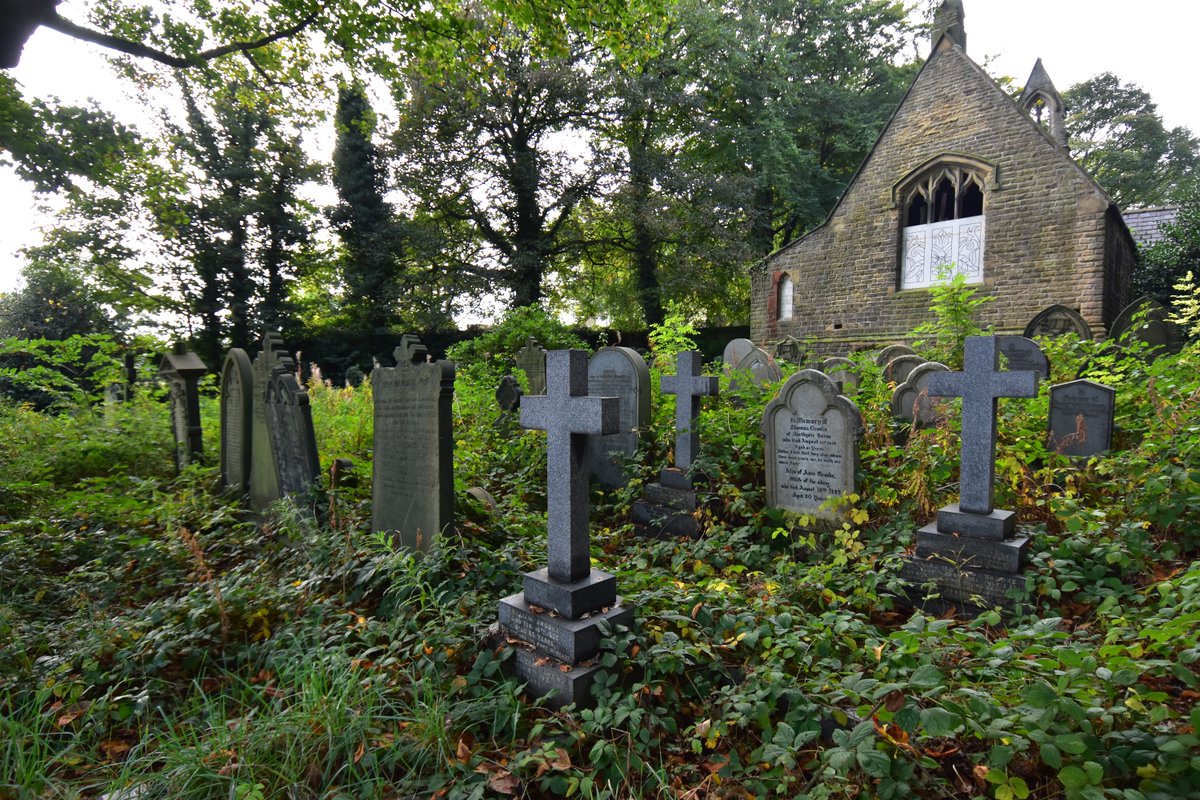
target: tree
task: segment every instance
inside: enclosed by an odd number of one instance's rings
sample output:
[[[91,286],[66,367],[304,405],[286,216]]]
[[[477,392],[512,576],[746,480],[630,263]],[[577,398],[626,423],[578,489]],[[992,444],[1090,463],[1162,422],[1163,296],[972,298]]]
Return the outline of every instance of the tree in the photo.
[[[1148,207],[1164,204],[1174,187],[1200,172],[1200,143],[1185,126],[1167,129],[1148,92],[1133,84],[1123,83],[1113,74],[1106,72],[1071,87],[1063,96],[1069,112],[1066,122],[1072,156],[1100,183],[1120,207]]]
[[[1132,287],[1134,296],[1148,295],[1164,303],[1169,303],[1174,294],[1174,286],[1189,272],[1200,277],[1200,178],[1195,178],[1177,189],[1170,198],[1179,204],[1179,211],[1174,222],[1163,226],[1161,240],[1141,251],[1141,263],[1132,276]]]

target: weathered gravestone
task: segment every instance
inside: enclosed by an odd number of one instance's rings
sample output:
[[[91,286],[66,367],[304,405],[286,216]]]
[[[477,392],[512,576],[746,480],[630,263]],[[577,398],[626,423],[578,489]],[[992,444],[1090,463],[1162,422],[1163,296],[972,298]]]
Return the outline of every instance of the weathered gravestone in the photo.
[[[884,377],[885,381],[901,384],[906,380],[913,369],[923,363],[927,363],[927,359],[914,354],[904,354],[895,357],[884,366]]]
[[[1165,353],[1177,351],[1181,338],[1178,327],[1168,319],[1168,310],[1160,303],[1149,297],[1142,297],[1126,306],[1118,315],[1110,327],[1109,338],[1121,344],[1138,341],[1146,345],[1146,356],[1151,360]]]
[[[726,372],[731,372],[744,357],[757,348],[753,341],[743,338],[737,338],[728,342],[723,351],[723,357],[722,359]]]
[[[531,335],[527,340],[526,344],[518,353],[516,357],[517,366],[526,376],[530,395],[540,395],[545,394],[546,386],[546,365],[547,353]]]
[[[832,357],[826,359],[822,364],[821,371],[825,374],[837,385],[839,393],[850,396],[856,393],[860,382],[859,367],[855,362],[848,358],[842,357]]]
[[[1036,342],[1026,337],[1006,335],[1007,336],[996,336],[999,350],[1004,357],[1006,369],[1013,371],[1030,371],[1035,372],[1040,380],[1044,381],[1049,379],[1050,371],[1050,364],[1046,356]]]
[[[1019,574],[1025,560],[1029,537],[1017,533],[1015,512],[994,508],[994,490],[997,400],[1002,397],[1036,397],[1038,378],[1032,371],[1000,371],[997,337],[970,336],[965,341],[964,372],[937,372],[929,377],[928,392],[935,397],[962,397],[962,435],[959,501],[938,511],[936,521],[917,531],[915,556],[907,558],[901,576],[913,586],[934,582],[942,598],[964,609],[1012,605],[1010,591],[1024,591],[1025,581]]]
[[[170,415],[175,448],[174,452],[176,469],[180,470],[201,456],[203,448],[199,404],[198,381],[209,370],[196,353],[188,351],[182,344],[177,344],[172,352],[165,355],[160,364],[159,375],[168,382]]]
[[[676,397],[674,467],[661,470],[658,483],[647,484],[645,499],[634,503],[632,510],[636,532],[646,536],[698,536],[699,528],[694,515],[697,503],[689,472],[699,448],[699,436],[694,424],[700,412],[700,397],[718,395],[718,378],[701,375],[702,358],[699,352],[682,352],[677,354],[675,375],[661,377],[661,389],[664,394],[672,394]]]
[[[547,430],[548,567],[524,575],[524,591],[500,600],[499,619],[502,636],[527,644],[515,650],[515,671],[532,696],[548,696],[551,706],[592,703],[591,689],[600,665],[583,665],[599,653],[600,622],[627,624],[632,621],[632,608],[623,606],[613,576],[590,568],[588,484],[583,462],[586,435],[614,433],[620,424],[617,398],[589,396],[587,353],[576,350],[548,353],[546,395],[524,397],[521,410],[521,423],[525,428]]]
[[[1114,413],[1115,389],[1093,381],[1082,379],[1052,386],[1050,390],[1048,447],[1057,452],[1068,456],[1086,457],[1098,454],[1111,448]]]
[[[281,498],[287,497],[300,506],[320,479],[320,464],[307,391],[301,386],[295,374],[279,366],[268,381],[265,402],[269,445]]]
[[[937,362],[926,362],[915,367],[909,374],[905,381],[897,386],[892,395],[892,413],[895,418],[909,420],[914,428],[924,428],[936,426],[946,419],[948,411],[946,403],[937,401],[930,396],[928,385],[931,376],[940,372],[947,372],[949,367]]]
[[[794,337],[788,336],[776,345],[774,355],[776,359],[784,361],[790,364],[797,365],[801,364],[805,353],[805,349],[802,343]]]
[[[249,489],[251,467],[251,421],[254,413],[253,376],[252,364],[246,352],[239,348],[232,348],[227,354],[221,373],[220,398],[221,452],[220,459],[222,486],[238,496],[244,495]]]
[[[1026,327],[1023,332],[1023,336],[1030,339],[1040,336],[1052,337],[1072,333],[1076,334],[1080,339],[1092,339],[1093,335],[1090,326],[1077,311],[1062,305],[1052,305],[1037,314]]]
[[[894,344],[883,348],[876,358],[875,362],[878,367],[884,367],[891,361],[896,358],[903,355],[916,355],[915,351],[911,348],[905,345]]]
[[[838,393],[835,384],[818,370],[804,369],[792,375],[775,398],[766,406],[761,427],[764,438],[768,505],[827,519],[841,519],[841,513],[822,507],[828,500],[855,491],[858,462],[858,445],[862,430],[861,414],[853,401]]]
[[[747,379],[754,385],[761,386],[778,382],[782,379],[782,371],[776,362],[765,350],[755,347],[740,360],[737,364],[730,382],[730,390],[738,389],[742,380]]]
[[[523,393],[517,379],[511,375],[505,375],[501,379],[495,393],[497,404],[502,414],[513,414],[518,411]]]
[[[650,424],[650,374],[643,357],[631,348],[621,347],[604,347],[591,356],[588,367],[588,388],[595,396],[619,398],[619,431],[609,434],[588,437],[585,458],[588,473],[607,488],[618,488],[626,485],[625,460],[637,452],[640,433]]]
[[[250,505],[259,512],[282,497],[268,429],[266,399],[268,384],[277,368],[291,373],[295,368],[295,363],[284,347],[281,336],[278,332],[267,332],[263,338],[261,348],[252,365],[253,392],[253,407],[251,421],[251,438]]]
[[[371,372],[374,401],[374,447],[372,498],[372,530],[393,533],[400,544],[412,550],[427,551],[439,535],[453,525],[453,456],[452,405],[455,375],[454,363],[444,360],[428,362],[428,350],[415,335],[404,335],[394,354],[395,368],[378,367]]]

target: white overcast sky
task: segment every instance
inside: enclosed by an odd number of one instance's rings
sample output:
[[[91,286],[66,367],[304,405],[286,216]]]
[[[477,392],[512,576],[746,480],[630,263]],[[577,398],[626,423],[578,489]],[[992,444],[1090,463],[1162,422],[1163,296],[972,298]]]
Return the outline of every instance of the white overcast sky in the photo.
[[[1026,0],[964,0],[968,53],[995,74],[1011,76],[1022,85],[1039,56],[1059,90],[1107,70],[1149,91],[1168,126],[1184,125],[1200,135],[1200,97],[1192,67],[1196,34],[1200,29],[1200,0]],[[43,97],[53,95],[70,104],[82,104],[92,97],[127,123],[138,124],[138,106],[122,99],[127,89],[111,73],[95,47],[40,29],[27,45],[20,65],[12,72],[28,96]],[[0,168],[0,292],[13,289],[21,263],[17,250],[39,242],[39,228],[50,219],[38,210],[39,200],[8,170]],[[82,21],[78,0],[68,0],[59,7],[63,15]],[[922,43],[922,57],[927,53],[928,43]]]

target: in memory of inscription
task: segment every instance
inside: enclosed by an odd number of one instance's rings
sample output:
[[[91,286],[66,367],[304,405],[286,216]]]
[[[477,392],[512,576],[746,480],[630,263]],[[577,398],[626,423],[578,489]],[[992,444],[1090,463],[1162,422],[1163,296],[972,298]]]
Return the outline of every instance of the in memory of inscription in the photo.
[[[840,518],[840,514],[827,508],[828,500],[854,491],[858,461],[858,443],[862,430],[861,414],[854,402],[839,394],[835,385],[827,376],[817,370],[805,369],[791,376],[778,395],[766,406],[762,424],[765,446],[768,505],[828,519]]]
[[[455,372],[454,363],[444,360],[428,362],[428,351],[416,336],[406,334],[394,352],[397,365],[393,368],[377,367],[372,374],[374,405],[374,436],[372,528],[376,531],[393,532],[403,546],[419,551],[427,551],[437,536],[453,525],[453,453],[452,406]]]

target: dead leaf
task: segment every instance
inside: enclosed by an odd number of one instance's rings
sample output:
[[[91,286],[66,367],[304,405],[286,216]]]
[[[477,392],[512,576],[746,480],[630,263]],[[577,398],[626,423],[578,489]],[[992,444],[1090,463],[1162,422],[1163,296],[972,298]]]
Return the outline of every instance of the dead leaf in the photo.
[[[539,667],[543,667],[548,665],[551,663],[551,659],[548,657],[539,657],[534,660],[534,666]]]
[[[559,666],[560,671],[564,673],[568,673],[574,668],[570,665],[564,663]]]
[[[491,775],[488,784],[492,790],[502,794],[509,795],[514,794],[519,786],[519,779],[507,770],[500,770]]]
[[[532,604],[528,604],[528,608],[531,613],[535,614],[541,614],[545,613],[545,609],[539,606]]]
[[[466,732],[458,741],[456,751],[456,758],[463,763],[469,761],[475,742],[475,737],[470,732]]]
[[[362,758],[365,753],[366,743],[363,741],[359,743],[353,758],[353,763],[358,764]]]
[[[564,748],[556,748],[555,752],[556,758],[549,764],[554,770],[566,770],[571,768],[571,762],[569,754]]]
[[[696,619],[697,615],[703,604],[702,602],[697,602],[691,611],[690,617],[694,620]]]
[[[71,705],[57,718],[56,725],[60,728],[68,726],[76,719],[84,714],[90,705],[90,701],[83,701]]]
[[[895,713],[904,707],[905,703],[905,696],[900,690],[894,690],[887,695],[884,702],[885,708],[890,712]]]
[[[131,748],[131,743],[123,740],[113,739],[102,741],[99,746],[107,758],[114,760],[128,752]]]

